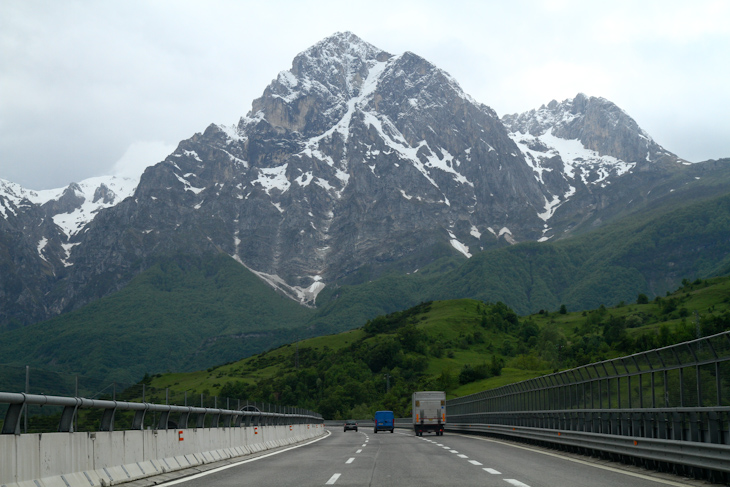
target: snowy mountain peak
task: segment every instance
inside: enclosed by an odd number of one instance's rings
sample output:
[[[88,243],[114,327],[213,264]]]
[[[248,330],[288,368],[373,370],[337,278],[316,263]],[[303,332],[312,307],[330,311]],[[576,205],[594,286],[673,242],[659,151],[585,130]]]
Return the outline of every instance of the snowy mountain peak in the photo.
[[[251,111],[239,124],[239,130],[244,131],[246,126],[254,126],[265,120],[269,125],[300,133],[311,137],[327,130],[334,120],[340,119],[347,111],[346,103],[350,100],[360,96],[372,69],[390,59],[392,55],[363,41],[349,31],[328,37],[296,56],[290,70],[281,72],[266,89],[261,97],[253,101]]]
[[[338,32],[324,39],[296,56],[292,65],[292,73],[297,77],[313,63],[320,64],[324,63],[327,67],[346,65],[351,62],[384,61],[393,56],[392,55],[364,41],[357,36],[350,32]]]
[[[551,135],[560,139],[579,141],[586,150],[593,151],[599,156],[607,156],[629,163],[656,162],[660,160],[678,162],[678,158],[658,145],[626,112],[613,103],[604,98],[588,96],[580,93],[574,98],[565,100],[559,103],[554,100],[548,104],[521,114],[505,115],[502,120],[511,132],[539,138],[546,135]]]
[[[139,181],[138,177],[134,178],[114,176],[104,176],[86,179],[78,183],[71,183],[68,187],[46,190],[30,190],[8,181],[0,180],[0,214],[6,218],[10,213],[17,216],[18,210],[30,209],[38,207],[42,208],[47,217],[52,219],[54,223],[60,227],[66,239],[72,237],[85,227],[96,215],[101,209],[111,207],[117,204],[125,198],[132,195]]]

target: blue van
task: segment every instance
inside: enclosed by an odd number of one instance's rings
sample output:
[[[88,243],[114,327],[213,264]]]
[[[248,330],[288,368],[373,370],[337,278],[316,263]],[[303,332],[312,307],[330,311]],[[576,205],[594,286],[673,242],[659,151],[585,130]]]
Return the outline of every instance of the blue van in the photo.
[[[391,411],[378,411],[375,413],[374,424],[374,432],[376,435],[378,431],[390,431],[392,434],[394,431],[394,413]]]

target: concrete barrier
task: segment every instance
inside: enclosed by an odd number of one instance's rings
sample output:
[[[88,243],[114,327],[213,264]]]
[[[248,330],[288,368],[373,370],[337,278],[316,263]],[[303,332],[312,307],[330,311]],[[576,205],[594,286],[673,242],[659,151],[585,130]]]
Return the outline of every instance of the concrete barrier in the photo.
[[[150,430],[79,433],[51,433],[16,435],[0,435],[0,487],[101,487],[119,484],[164,473],[251,454],[257,452],[291,444],[325,434],[324,424],[295,424],[289,425],[171,430]]]

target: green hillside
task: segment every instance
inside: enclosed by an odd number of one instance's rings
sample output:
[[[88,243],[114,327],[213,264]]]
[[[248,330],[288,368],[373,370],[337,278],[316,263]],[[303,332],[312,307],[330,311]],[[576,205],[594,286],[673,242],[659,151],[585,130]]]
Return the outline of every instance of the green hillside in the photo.
[[[21,365],[52,366],[60,370],[125,382],[136,382],[147,371],[193,370],[209,366],[212,360],[246,356],[276,344],[286,343],[296,336],[292,329],[302,326],[313,311],[277,294],[251,273],[228,256],[222,254],[207,259],[185,256],[175,256],[160,262],[138,276],[121,291],[78,310],[41,323],[3,333],[0,342],[0,363]]]
[[[588,309],[630,301],[640,292],[654,297],[675,289],[683,279],[704,278],[727,273],[730,268],[730,194],[721,197],[679,208],[664,207],[649,214],[642,213],[605,226],[588,233],[546,244],[528,243],[478,254],[434,283],[429,299],[449,299],[459,297],[470,297],[483,300],[502,300],[523,315],[541,309],[555,309],[563,303],[572,309]]]
[[[158,391],[169,387],[173,396],[217,396],[298,406],[318,411],[327,418],[336,419],[369,417],[377,409],[391,409],[399,416],[408,415],[410,393],[416,390],[445,390],[451,398],[598,361],[694,339],[698,329],[703,336],[730,329],[730,278],[724,277],[703,281],[686,282],[675,293],[652,300],[641,294],[632,303],[610,308],[603,307],[590,311],[568,312],[567,308],[520,317],[503,303],[489,304],[469,299],[422,303],[405,311],[377,317],[359,328],[338,334],[308,339],[238,361],[192,373],[156,375],[147,382]]]

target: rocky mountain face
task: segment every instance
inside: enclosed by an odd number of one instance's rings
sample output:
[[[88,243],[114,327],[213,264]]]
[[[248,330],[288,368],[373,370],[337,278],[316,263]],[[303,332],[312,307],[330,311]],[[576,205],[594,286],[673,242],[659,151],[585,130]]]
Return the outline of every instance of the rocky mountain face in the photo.
[[[133,193],[137,179],[110,177],[92,178],[60,189],[39,191],[28,190],[8,181],[0,180],[0,327],[17,326],[45,319],[63,310],[63,301],[54,299],[54,289],[68,276],[69,267],[74,264],[70,259],[71,249],[76,245],[70,241],[103,209],[111,207]]]
[[[311,307],[323,286],[371,279],[386,272],[412,272],[444,255],[468,257],[481,250],[523,241],[548,240],[605,220],[648,198],[654,183],[682,170],[684,162],[655,143],[629,116],[607,100],[582,95],[523,114],[500,117],[490,108],[470,98],[448,74],[411,52],[393,56],[348,33],[337,33],[296,56],[289,71],[282,71],[253,103],[251,111],[234,126],[213,125],[181,143],[165,160],[145,171],[133,193],[97,184],[92,196],[75,185],[42,204],[20,194],[11,199],[8,183],[0,193],[3,309],[33,309],[33,313],[14,312],[14,319],[27,323],[83,305],[121,288],[158,257],[179,253],[226,253],[288,296]]]
[[[545,221],[543,241],[575,231],[587,222],[591,228],[615,215],[650,199],[665,196],[669,190],[665,188],[649,196],[652,192],[680,174],[678,185],[691,181],[690,170],[682,177],[681,172],[692,164],[661,148],[628,114],[606,99],[579,94],[574,98],[559,103],[554,100],[547,105],[525,113],[503,116],[502,121],[523,154],[525,162],[531,167],[547,195],[545,211],[541,216]]]

